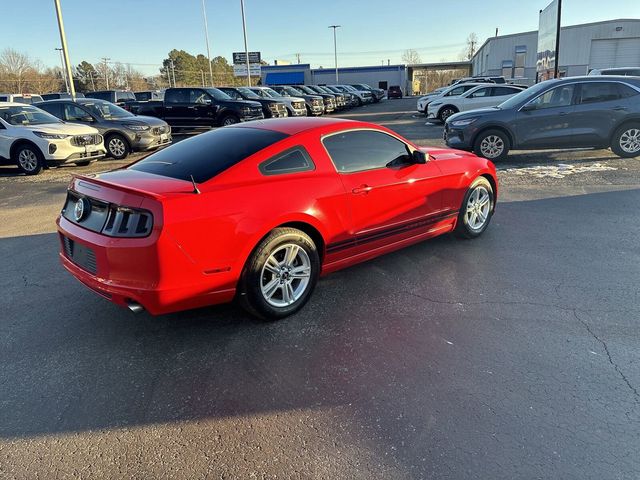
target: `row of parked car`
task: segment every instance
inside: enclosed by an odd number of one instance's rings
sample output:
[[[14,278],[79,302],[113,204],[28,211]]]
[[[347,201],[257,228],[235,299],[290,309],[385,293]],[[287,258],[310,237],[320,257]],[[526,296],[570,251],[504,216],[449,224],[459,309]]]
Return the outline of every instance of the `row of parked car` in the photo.
[[[161,92],[130,92],[113,90],[80,94],[73,98],[63,93],[53,93],[40,96],[25,94],[18,95],[0,94],[0,163],[17,165],[22,172],[31,175],[40,173],[42,169],[67,163],[86,165],[107,155],[118,160],[125,159],[132,151],[151,151],[172,143],[172,130],[187,129],[205,129],[265,118],[327,114],[353,107],[379,101],[384,97],[384,91],[362,84],[317,86],[313,85],[204,88],[206,87],[171,88]]]

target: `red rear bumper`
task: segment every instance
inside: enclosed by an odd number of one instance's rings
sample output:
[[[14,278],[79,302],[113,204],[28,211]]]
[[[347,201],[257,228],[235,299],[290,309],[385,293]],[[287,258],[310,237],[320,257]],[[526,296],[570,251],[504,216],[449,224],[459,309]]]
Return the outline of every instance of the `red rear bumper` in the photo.
[[[238,273],[229,271],[207,273],[189,257],[177,243],[157,233],[145,238],[117,238],[109,237],[86,230],[61,217],[58,222],[61,245],[60,260],[65,269],[91,290],[114,303],[125,307],[132,302],[140,304],[151,314],[157,315],[228,302],[234,298]],[[96,271],[92,273],[76,263],[68,256],[63,244],[64,236],[91,250],[95,256]]]

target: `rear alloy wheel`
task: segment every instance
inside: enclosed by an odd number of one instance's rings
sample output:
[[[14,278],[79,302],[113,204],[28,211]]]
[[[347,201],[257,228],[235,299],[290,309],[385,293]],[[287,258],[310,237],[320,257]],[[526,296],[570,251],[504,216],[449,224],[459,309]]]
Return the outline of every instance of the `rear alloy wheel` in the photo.
[[[113,158],[117,160],[121,160],[125,158],[129,155],[130,149],[127,141],[121,135],[115,134],[107,137],[106,144],[109,155]]]
[[[251,313],[263,319],[278,319],[295,313],[306,303],[315,287],[319,274],[320,263],[317,249],[312,239],[302,231],[291,228],[279,228],[270,233],[253,252],[245,268],[241,282],[240,300],[244,307]]]
[[[239,123],[239,118],[233,115],[226,115],[228,116],[224,117],[221,123],[222,126],[227,126]]]
[[[458,217],[455,233],[459,236],[465,238],[475,238],[482,234],[487,227],[493,214],[494,206],[494,194],[493,189],[489,181],[484,177],[478,177],[472,184],[465,195]]]
[[[477,138],[474,145],[474,153],[479,156],[486,158],[493,161],[504,159],[507,155],[510,148],[510,143],[508,137],[502,132],[498,130],[489,130],[481,133]]]
[[[20,170],[27,175],[36,175],[40,173],[44,167],[44,160],[40,151],[36,147],[29,145],[23,145],[25,146],[18,147],[14,153],[13,159]]]
[[[442,122],[444,123],[451,116],[456,113],[458,113],[458,111],[455,107],[449,106],[447,106],[442,108],[438,114],[438,119]]]
[[[617,130],[614,136],[611,148],[614,153],[620,157],[629,158],[640,156],[640,124],[628,124]]]

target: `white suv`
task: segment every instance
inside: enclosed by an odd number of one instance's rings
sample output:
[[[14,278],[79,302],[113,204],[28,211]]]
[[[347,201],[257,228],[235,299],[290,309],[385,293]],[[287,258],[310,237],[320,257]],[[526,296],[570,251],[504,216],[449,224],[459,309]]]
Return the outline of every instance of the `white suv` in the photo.
[[[102,137],[96,128],[78,124],[66,123],[38,108],[27,104],[8,102],[0,102],[0,163],[17,165],[22,172],[28,175],[38,174],[44,167],[72,163],[81,166],[87,165],[93,161],[103,157],[106,153]]]

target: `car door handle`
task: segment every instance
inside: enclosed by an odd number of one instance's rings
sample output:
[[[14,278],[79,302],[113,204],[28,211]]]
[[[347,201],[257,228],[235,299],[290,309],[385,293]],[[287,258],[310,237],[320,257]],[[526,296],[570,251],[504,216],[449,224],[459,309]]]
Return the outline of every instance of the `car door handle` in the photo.
[[[174,108],[171,106],[168,106],[164,107],[168,110],[170,110]]]
[[[558,115],[561,116],[565,116],[569,113],[567,112],[559,112]]]
[[[195,110],[196,107],[194,106],[188,106],[187,108],[191,110]]]
[[[618,111],[624,111],[628,110],[628,108],[623,106],[617,106],[613,108],[613,110]]]
[[[365,184],[363,184],[358,187],[352,189],[352,193],[355,194],[366,194],[374,188],[370,186]]]

